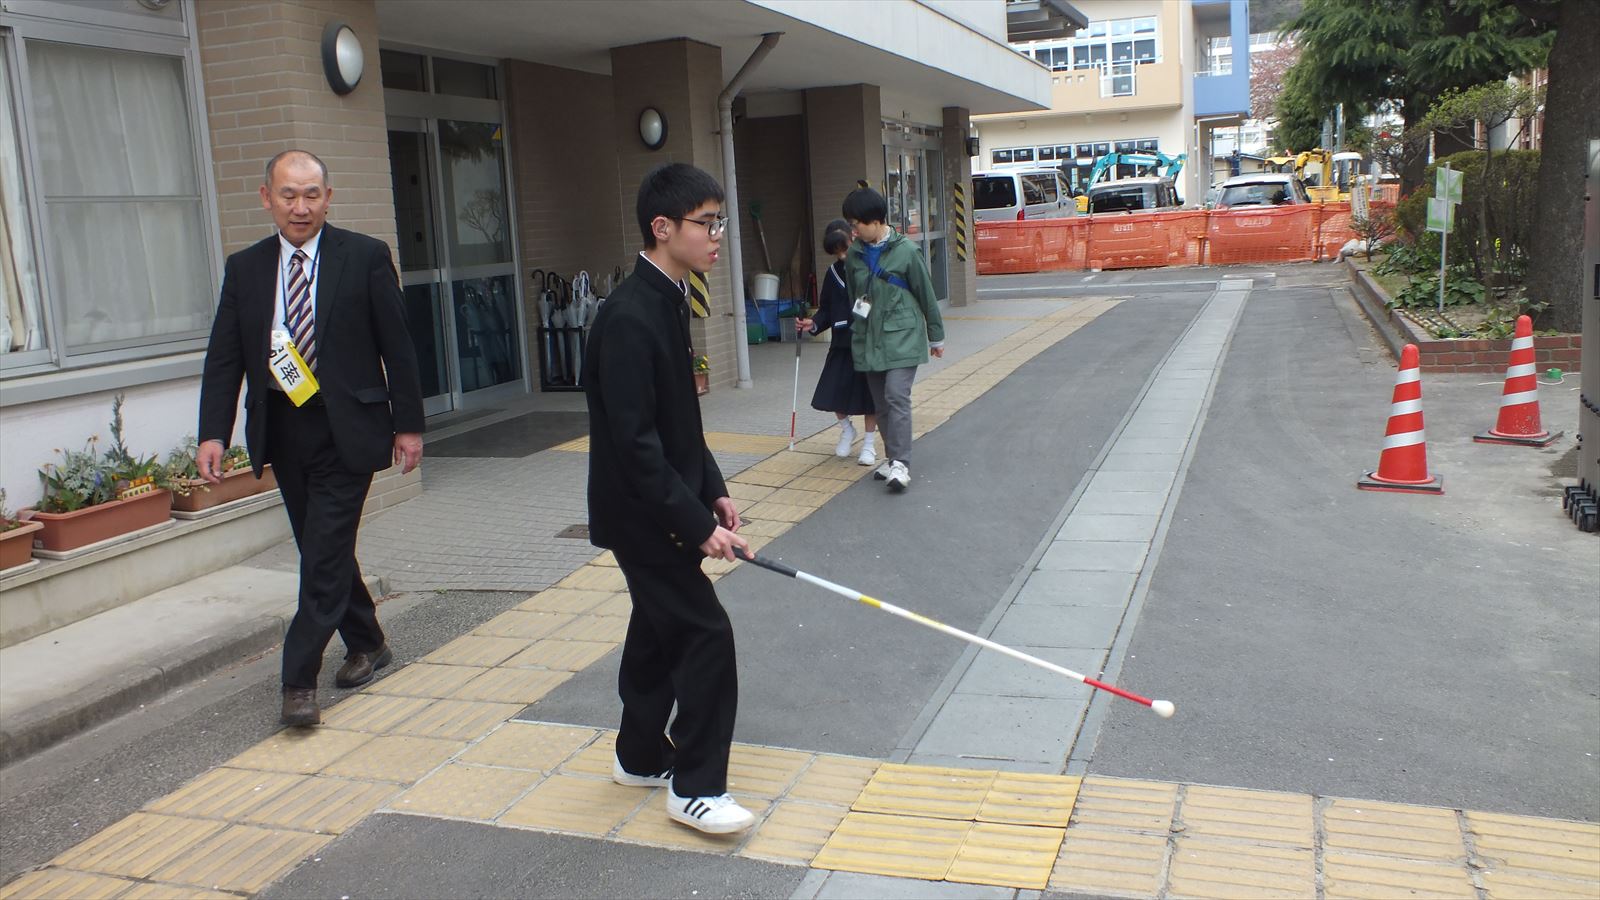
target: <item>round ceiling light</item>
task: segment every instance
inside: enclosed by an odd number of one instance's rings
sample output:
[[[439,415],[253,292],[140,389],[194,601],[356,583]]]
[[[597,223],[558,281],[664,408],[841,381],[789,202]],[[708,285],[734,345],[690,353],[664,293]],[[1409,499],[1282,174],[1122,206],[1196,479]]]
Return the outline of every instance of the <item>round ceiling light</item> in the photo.
[[[667,122],[663,114],[657,109],[653,107],[647,107],[640,114],[638,125],[640,138],[646,147],[653,151],[661,148],[666,142],[668,129]]]

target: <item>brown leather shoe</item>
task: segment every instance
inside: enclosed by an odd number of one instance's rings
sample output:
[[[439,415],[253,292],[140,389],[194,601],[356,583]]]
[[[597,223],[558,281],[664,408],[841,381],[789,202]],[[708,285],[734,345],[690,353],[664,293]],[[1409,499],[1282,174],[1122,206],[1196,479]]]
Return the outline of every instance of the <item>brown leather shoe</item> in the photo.
[[[316,699],[315,689],[287,688],[283,688],[283,700],[281,720],[285,726],[309,726],[321,724],[320,712]]]
[[[371,681],[377,669],[381,669],[392,661],[392,652],[386,643],[373,653],[356,653],[347,657],[345,664],[337,671],[335,682],[336,686],[341,689],[361,686]]]

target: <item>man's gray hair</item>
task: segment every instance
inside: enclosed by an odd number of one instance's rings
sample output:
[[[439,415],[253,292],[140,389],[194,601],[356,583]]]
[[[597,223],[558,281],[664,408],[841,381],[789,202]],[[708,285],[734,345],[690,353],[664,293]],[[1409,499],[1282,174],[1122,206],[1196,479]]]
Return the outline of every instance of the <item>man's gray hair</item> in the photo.
[[[326,165],[315,155],[307,151],[299,149],[289,149],[274,155],[266,164],[264,172],[264,183],[269,187],[271,186],[273,172],[277,164],[283,159],[293,156],[301,156],[309,159],[319,168],[324,185],[329,185],[328,169]]]

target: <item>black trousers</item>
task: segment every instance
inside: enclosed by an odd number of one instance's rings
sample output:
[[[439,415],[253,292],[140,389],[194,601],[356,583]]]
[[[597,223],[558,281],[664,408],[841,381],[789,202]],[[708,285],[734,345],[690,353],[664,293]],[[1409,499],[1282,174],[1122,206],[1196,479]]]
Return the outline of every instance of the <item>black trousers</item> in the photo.
[[[365,585],[355,557],[357,530],[373,473],[353,472],[344,466],[335,447],[326,409],[317,397],[298,409],[279,391],[269,393],[269,453],[300,555],[299,605],[285,636],[282,675],[285,688],[315,688],[325,649],[337,630],[349,654],[376,651],[386,640],[377,620],[375,604]]]
[[[623,713],[616,744],[618,759],[626,770],[640,775],[674,769],[673,791],[681,797],[714,796],[726,792],[728,762],[737,708],[737,671],[731,622],[697,561],[665,565],[642,565],[618,555],[618,561],[628,585],[633,607],[622,653],[619,682]]]

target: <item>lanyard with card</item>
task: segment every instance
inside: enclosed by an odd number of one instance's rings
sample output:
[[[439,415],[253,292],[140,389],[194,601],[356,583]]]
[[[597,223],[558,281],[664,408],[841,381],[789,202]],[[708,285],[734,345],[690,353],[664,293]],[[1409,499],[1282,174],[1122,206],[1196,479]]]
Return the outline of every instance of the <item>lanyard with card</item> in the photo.
[[[271,344],[268,364],[272,374],[291,402],[297,407],[302,405],[319,391],[318,382],[296,347],[290,334],[281,330],[273,330],[271,334]]]

